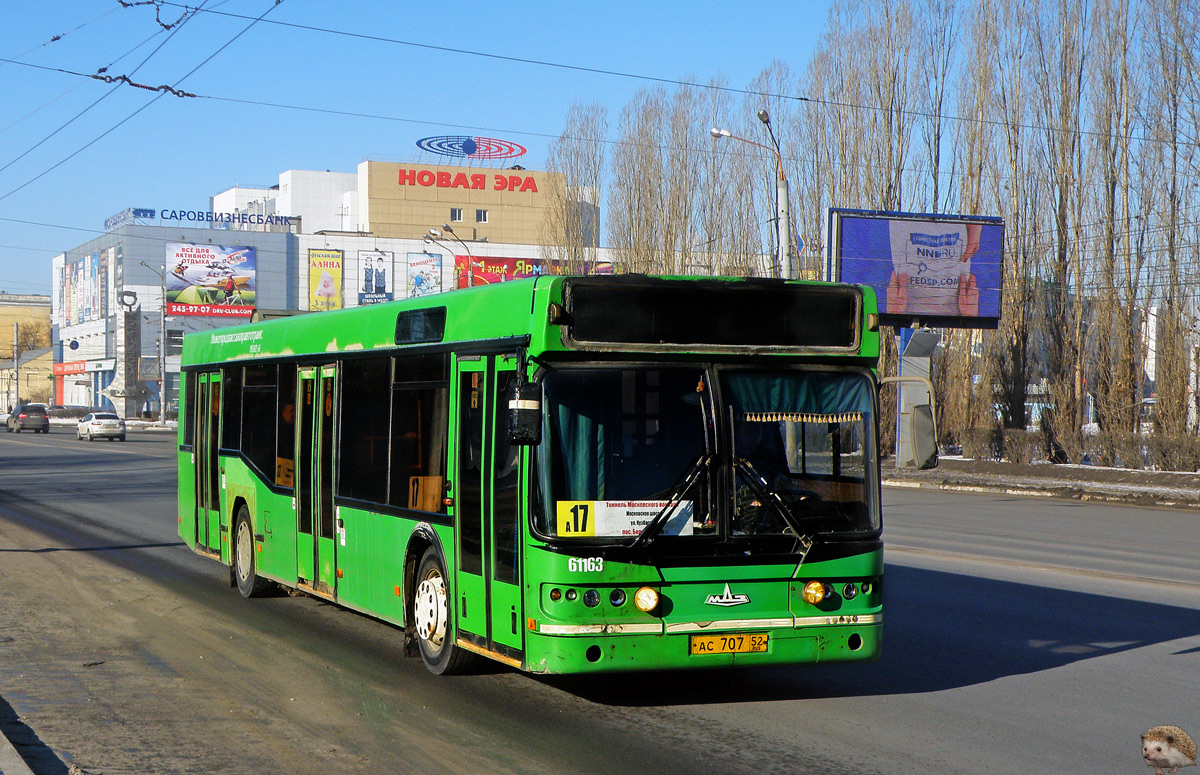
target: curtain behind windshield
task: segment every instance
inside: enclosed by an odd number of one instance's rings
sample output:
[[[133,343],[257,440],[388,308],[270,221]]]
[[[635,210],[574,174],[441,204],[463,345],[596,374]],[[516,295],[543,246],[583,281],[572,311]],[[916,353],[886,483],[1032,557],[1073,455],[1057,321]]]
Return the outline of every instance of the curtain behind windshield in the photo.
[[[727,400],[737,414],[776,412],[782,411],[812,414],[835,414],[849,412],[869,412],[871,404],[870,390],[867,381],[860,377],[848,377],[844,374],[805,373],[802,379],[773,372],[724,373],[724,381],[727,386]]]
[[[634,530],[643,514],[631,511],[651,509],[646,503],[670,498],[673,487],[706,450],[704,405],[707,400],[701,368],[674,369],[631,368],[621,369],[586,369],[550,372],[545,379],[544,442],[538,460],[543,502],[538,519],[542,532],[555,533],[551,524],[559,503],[589,502],[606,521],[592,522],[592,535],[605,534],[606,523],[619,535]]]

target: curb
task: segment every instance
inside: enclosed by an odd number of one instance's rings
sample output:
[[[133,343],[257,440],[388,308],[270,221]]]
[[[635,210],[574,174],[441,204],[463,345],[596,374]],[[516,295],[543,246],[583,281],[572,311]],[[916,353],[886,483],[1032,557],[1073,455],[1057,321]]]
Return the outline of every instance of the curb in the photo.
[[[0,775],[34,775],[33,772],[4,733],[0,729]]]
[[[1185,497],[1172,499],[1145,494],[1125,494],[1109,493],[1093,490],[1084,490],[1078,487],[1066,487],[1051,489],[1005,485],[968,484],[953,482],[927,482],[884,479],[881,484],[886,487],[894,487],[908,489],[927,489],[934,490],[1039,497],[1052,497],[1065,498],[1083,501],[1098,501],[1191,510],[1200,510],[1200,500],[1190,500]]]

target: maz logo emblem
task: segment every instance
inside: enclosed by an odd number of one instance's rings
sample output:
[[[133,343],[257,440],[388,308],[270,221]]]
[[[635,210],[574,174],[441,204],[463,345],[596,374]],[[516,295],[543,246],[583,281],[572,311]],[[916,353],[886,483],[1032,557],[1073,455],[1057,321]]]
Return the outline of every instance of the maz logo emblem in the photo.
[[[727,582],[722,595],[709,595],[705,602],[707,604],[727,607],[740,605],[749,603],[751,598],[746,594],[733,594]]]

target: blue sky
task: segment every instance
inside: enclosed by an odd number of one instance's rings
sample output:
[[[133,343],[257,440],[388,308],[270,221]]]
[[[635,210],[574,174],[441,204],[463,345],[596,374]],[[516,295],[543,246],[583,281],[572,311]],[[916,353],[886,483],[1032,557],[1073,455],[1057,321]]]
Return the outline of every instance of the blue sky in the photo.
[[[200,12],[170,35],[155,19],[171,24],[184,12],[179,5],[122,7],[116,0],[41,0],[28,3],[0,2],[0,60],[0,73],[0,270],[0,289],[13,293],[49,293],[51,257],[102,233],[104,219],[128,207],[207,209],[208,197],[235,185],[274,184],[283,169],[353,171],[364,158],[407,159],[417,156],[416,139],[435,134],[476,134],[500,137],[528,147],[524,166],[543,169],[548,142],[560,133],[570,103],[598,101],[608,106],[611,120],[646,81],[494,59],[261,22],[233,39],[249,25],[248,19]],[[743,87],[776,58],[802,71],[824,28],[828,2],[789,2],[429,3],[283,0],[264,20],[462,50],[672,79],[704,80],[722,74],[731,86]],[[201,98],[184,98],[101,81],[28,65],[91,74],[127,75],[162,44],[130,79],[146,85],[174,85]],[[271,7],[270,0],[189,0],[211,11],[255,18]],[[290,110],[261,104],[276,103],[402,120]],[[181,83],[181,78],[229,43]]]

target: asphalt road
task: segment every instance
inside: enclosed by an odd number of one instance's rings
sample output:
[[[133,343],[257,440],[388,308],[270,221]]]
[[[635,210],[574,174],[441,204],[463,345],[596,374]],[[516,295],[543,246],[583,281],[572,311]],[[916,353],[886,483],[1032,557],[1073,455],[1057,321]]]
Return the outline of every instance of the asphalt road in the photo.
[[[175,535],[173,438],[132,432],[127,443],[85,443],[57,431],[49,435],[0,435],[0,725],[14,734],[39,775],[60,775],[73,763],[92,773],[383,773],[404,771],[530,773],[916,773],[1141,772],[1138,735],[1153,724],[1174,724],[1200,734],[1200,586],[1196,514],[1045,499],[886,489],[886,656],[875,664],[545,680],[502,669],[459,678],[437,678],[403,654],[398,630],[307,597],[241,600],[221,565],[191,555]]]

